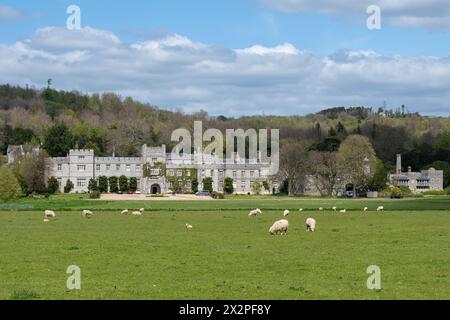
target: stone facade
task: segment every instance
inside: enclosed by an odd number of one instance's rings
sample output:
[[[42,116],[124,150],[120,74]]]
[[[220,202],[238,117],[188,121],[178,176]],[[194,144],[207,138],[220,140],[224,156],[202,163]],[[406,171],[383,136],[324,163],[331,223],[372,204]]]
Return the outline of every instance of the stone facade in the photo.
[[[428,170],[423,170],[420,172],[412,172],[412,168],[409,166],[407,172],[402,172],[402,164],[401,155],[397,155],[396,173],[390,175],[390,181],[393,186],[398,187],[408,187],[411,191],[416,192],[422,192],[434,190],[443,190],[443,171],[432,168]]]
[[[251,163],[246,159],[223,160],[216,158],[210,158],[205,161],[197,161],[202,155],[198,153],[173,159],[171,153],[167,153],[165,144],[159,147],[149,147],[145,144],[142,148],[141,157],[96,157],[93,150],[71,150],[66,157],[50,159],[46,176],[58,178],[61,193],[69,178],[75,186],[72,192],[87,192],[90,179],[102,176],[110,177],[114,176],[119,177],[123,175],[128,178],[135,177],[138,182],[138,192],[149,194],[156,194],[172,192],[175,188],[180,192],[191,192],[192,182],[197,177],[199,191],[203,189],[202,180],[207,177],[211,177],[213,182],[213,191],[223,192],[225,178],[229,177],[233,179],[235,193],[240,194],[253,193],[253,186],[255,182],[270,181],[269,172],[270,164],[263,163],[259,160]],[[271,190],[265,190],[267,194]]]

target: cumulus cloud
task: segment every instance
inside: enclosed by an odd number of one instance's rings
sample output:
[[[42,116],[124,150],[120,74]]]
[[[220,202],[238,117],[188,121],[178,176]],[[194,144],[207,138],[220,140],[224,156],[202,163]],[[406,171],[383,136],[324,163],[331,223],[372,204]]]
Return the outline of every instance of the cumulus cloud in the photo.
[[[233,49],[197,42],[178,34],[170,34],[160,38],[126,45],[115,35],[109,31],[86,28],[75,31],[52,27],[37,30],[31,38],[9,45],[0,45],[0,83],[6,83],[44,87],[47,78],[52,78],[56,87],[67,90],[75,89],[85,92],[114,92],[164,107],[181,109],[186,112],[194,112],[203,109],[214,115],[236,116],[246,114],[303,114],[318,111],[326,107],[363,105],[379,107],[385,99],[393,108],[405,103],[410,110],[436,114],[448,114],[450,97],[450,58],[383,56],[371,51],[340,51],[325,57],[298,48],[288,43],[272,47],[257,45],[246,48]]]
[[[4,21],[7,22],[17,20],[23,17],[23,14],[17,10],[13,8],[8,6],[0,5],[0,22]]]
[[[450,2],[446,0],[348,0],[342,0],[338,1],[332,0],[260,0],[265,4],[273,9],[285,12],[299,13],[306,12],[315,12],[347,16],[354,16],[363,21],[363,16],[366,16],[366,9],[371,5],[377,5],[381,8],[382,16],[392,25],[403,27],[424,27],[428,29],[450,29]]]

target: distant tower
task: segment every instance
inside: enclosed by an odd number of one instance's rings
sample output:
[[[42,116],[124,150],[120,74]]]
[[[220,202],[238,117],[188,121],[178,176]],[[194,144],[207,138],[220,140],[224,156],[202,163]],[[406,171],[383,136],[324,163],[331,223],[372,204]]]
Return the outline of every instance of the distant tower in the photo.
[[[396,171],[397,174],[401,174],[402,172],[402,163],[401,154],[397,154]]]

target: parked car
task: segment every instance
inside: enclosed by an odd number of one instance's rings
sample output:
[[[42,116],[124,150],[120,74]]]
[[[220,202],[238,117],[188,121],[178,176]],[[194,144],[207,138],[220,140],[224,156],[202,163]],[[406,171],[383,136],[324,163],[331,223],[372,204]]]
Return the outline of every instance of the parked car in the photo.
[[[391,194],[391,199],[403,199],[403,196],[398,194]]]
[[[351,198],[353,197],[353,191],[346,191],[345,194],[346,197]]]
[[[209,191],[204,191],[206,190],[198,192],[194,195],[199,196],[210,196],[210,195]]]

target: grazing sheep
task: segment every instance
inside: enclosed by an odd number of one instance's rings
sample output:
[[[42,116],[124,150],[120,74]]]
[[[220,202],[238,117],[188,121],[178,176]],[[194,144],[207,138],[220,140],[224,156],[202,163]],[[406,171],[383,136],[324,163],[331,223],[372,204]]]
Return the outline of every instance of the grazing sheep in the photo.
[[[368,211],[368,207],[365,207],[364,210],[364,212],[367,212]]]
[[[256,217],[257,215],[262,213],[262,211],[261,210],[257,208],[257,209],[250,211],[250,212],[248,216],[251,217]]]
[[[315,232],[316,224],[316,220],[313,218],[308,218],[306,221],[306,226],[307,232]]]
[[[300,207],[299,212],[303,212],[303,208],[301,208]]]
[[[283,214],[284,218],[285,217],[289,216],[290,212],[289,210],[285,210]]]
[[[47,219],[42,220],[45,222],[49,222],[51,220]]]
[[[384,210],[385,210],[383,206],[379,206],[377,209],[377,212],[384,212]]]
[[[341,210],[340,209],[340,213],[346,213],[348,211],[345,209]]]
[[[82,216],[89,218],[93,216],[94,215],[92,211],[88,210],[83,210],[82,212]]]
[[[44,215],[45,218],[55,218],[56,216],[55,212],[51,210],[45,210]]]
[[[143,214],[145,210],[146,209],[142,208],[138,210],[140,211],[138,212],[141,212]]]
[[[320,206],[319,211],[323,211],[325,210],[321,207]]]
[[[124,210],[120,213],[123,215],[127,215],[129,212],[129,210],[127,209]]]
[[[131,215],[136,216],[141,216],[144,214],[140,211],[135,211],[131,213],[133,214]]]
[[[193,229],[193,226],[189,224],[187,224],[185,225],[186,229]]]
[[[337,207],[333,207],[332,209],[335,213],[337,211]]]
[[[272,235],[278,234],[285,235],[287,234],[289,223],[287,220],[280,220],[276,222],[275,222],[269,230],[269,233]]]

